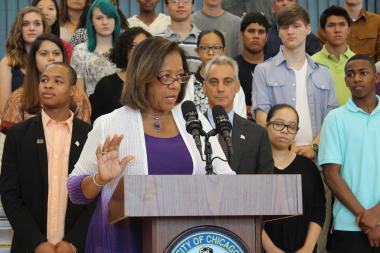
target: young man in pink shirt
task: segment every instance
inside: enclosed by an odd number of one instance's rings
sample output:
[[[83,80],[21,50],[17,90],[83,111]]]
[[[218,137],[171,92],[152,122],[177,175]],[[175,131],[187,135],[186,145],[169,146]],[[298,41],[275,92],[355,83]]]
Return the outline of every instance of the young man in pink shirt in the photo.
[[[41,114],[11,127],[7,133],[4,147],[0,180],[0,192],[4,210],[14,231],[11,252],[60,253],[69,253],[84,252],[85,241],[88,225],[91,218],[93,207],[85,205],[75,205],[69,200],[66,185],[68,174],[72,171],[81,151],[91,127],[73,116],[70,106],[75,91],[76,73],[69,65],[62,63],[51,63],[45,69],[40,78],[39,90],[40,100],[42,107]]]

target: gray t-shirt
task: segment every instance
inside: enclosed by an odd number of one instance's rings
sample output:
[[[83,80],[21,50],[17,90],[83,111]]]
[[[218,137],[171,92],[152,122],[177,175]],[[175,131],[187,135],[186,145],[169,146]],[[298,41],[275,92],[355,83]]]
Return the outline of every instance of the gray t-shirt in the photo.
[[[240,40],[240,26],[241,20],[239,17],[232,14],[226,11],[224,11],[222,15],[218,16],[210,16],[202,11],[199,11],[191,15],[191,22],[197,26],[201,31],[215,29],[220,30],[224,35],[226,43],[227,52],[226,54],[231,57],[235,57],[236,55],[240,54],[242,50]]]

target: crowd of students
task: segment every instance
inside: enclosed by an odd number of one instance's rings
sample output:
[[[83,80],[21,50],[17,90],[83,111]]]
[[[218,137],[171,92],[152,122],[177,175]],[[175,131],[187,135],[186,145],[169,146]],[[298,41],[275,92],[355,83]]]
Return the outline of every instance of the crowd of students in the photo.
[[[371,253],[380,252],[380,137],[377,130],[380,125],[380,16],[363,9],[361,0],[345,0],[343,6],[330,6],[321,14],[317,36],[312,33],[309,13],[294,0],[280,0],[264,1],[236,1],[204,0],[201,10],[195,12],[195,0],[164,0],[168,15],[154,11],[159,0],[137,0],[140,14],[127,18],[120,9],[118,0],[60,0],[60,7],[55,0],[35,0],[17,14],[6,44],[6,55],[0,62],[0,101],[1,131],[6,135],[1,164],[0,187],[1,201],[14,232],[11,252],[61,253],[66,252],[142,252],[141,221],[126,219],[116,224],[108,224],[108,203],[121,175],[205,174],[205,163],[186,127],[180,108],[183,101],[192,100],[205,130],[215,127],[212,108],[223,106],[232,125],[231,141],[234,152],[230,152],[226,141],[221,135],[210,138],[215,155],[224,159],[214,161],[215,174],[302,174],[303,216],[266,222],[262,232],[262,244],[266,253],[356,252]],[[270,17],[251,9],[267,10],[271,9]]]

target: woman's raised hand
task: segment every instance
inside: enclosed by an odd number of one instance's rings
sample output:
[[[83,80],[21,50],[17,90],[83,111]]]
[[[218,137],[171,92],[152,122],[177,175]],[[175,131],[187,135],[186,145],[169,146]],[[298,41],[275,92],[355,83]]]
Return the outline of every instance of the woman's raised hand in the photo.
[[[96,152],[98,167],[98,171],[97,178],[95,175],[96,182],[99,184],[104,185],[111,181],[119,175],[125,168],[129,161],[135,157],[128,155],[121,159],[119,157],[119,152],[120,144],[124,136],[122,135],[115,135],[111,138],[108,136],[102,146],[100,143],[97,147]]]

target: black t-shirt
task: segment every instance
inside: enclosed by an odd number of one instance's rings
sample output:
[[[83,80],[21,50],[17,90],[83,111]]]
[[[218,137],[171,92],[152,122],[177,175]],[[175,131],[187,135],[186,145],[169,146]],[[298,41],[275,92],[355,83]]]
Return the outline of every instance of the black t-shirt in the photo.
[[[91,103],[92,109],[91,121],[93,122],[102,115],[112,112],[112,111],[121,107],[120,100],[123,84],[123,79],[122,81],[116,72],[114,74],[104,77],[100,80],[96,86],[94,93],[89,98]]]
[[[235,57],[236,62],[238,63],[239,71],[238,76],[240,81],[241,87],[242,87],[245,94],[245,97],[246,105],[251,106],[252,104],[252,99],[251,101],[252,93],[252,83],[253,75],[255,68],[257,64],[252,64],[248,62],[244,59],[242,55],[239,55]]]
[[[267,222],[265,225],[265,230],[276,246],[287,252],[294,252],[304,245],[310,221],[316,223],[323,227],[325,216],[325,195],[324,188],[320,174],[317,167],[312,160],[299,155],[298,154],[291,164],[286,168],[284,170],[274,169],[274,174],[301,174],[302,180],[302,191],[303,215],[294,217]]]

